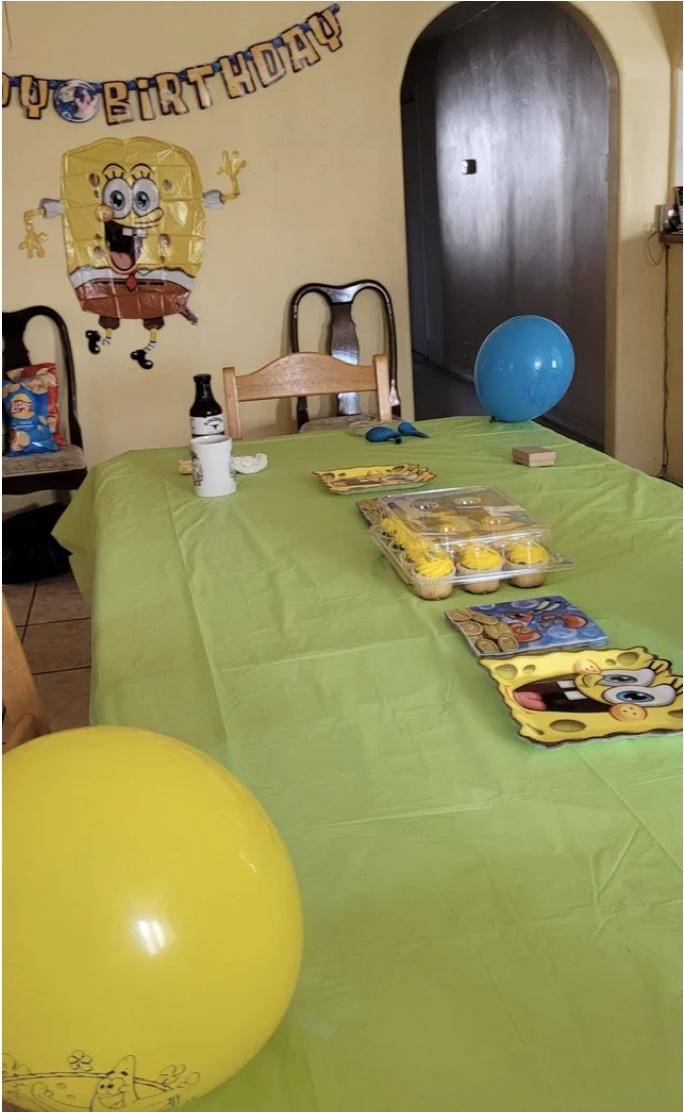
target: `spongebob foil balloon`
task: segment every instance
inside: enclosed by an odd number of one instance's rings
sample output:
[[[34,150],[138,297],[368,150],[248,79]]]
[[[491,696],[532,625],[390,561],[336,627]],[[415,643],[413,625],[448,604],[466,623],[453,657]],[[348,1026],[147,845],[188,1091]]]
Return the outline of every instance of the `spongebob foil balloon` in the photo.
[[[644,648],[549,653],[533,657],[528,654],[509,658],[504,662],[483,658],[478,662],[490,673],[519,728],[520,735],[549,749],[565,744],[622,736],[681,732],[683,710],[682,677],[673,674],[669,662],[659,659]]]
[[[140,320],[149,334],[148,344],[131,352],[131,358],[147,369],[153,365],[149,357],[166,317],[178,313],[194,324],[198,322],[187,303],[202,262],[205,231],[205,208],[219,208],[240,196],[239,174],[246,164],[235,152],[223,154],[224,164],[217,172],[228,175],[233,189],[228,194],[216,189],[203,193],[198,168],[192,156],[183,148],[150,138],[138,137],[129,139],[105,138],[65,153],[62,163],[60,200],[42,199],[38,208],[25,212],[25,236],[20,245],[30,258],[44,256],[45,233],[34,231],[33,222],[36,216],[62,217],[69,275],[83,310],[97,315],[101,331],[86,331],[90,351],[95,354],[111,341],[122,320]]]

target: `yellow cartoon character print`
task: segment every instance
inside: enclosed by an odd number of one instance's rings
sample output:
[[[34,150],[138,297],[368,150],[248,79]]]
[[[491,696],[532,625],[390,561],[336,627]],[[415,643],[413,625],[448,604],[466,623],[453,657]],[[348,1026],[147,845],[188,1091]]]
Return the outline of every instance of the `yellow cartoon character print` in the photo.
[[[150,337],[145,347],[131,352],[131,358],[144,368],[153,366],[149,357],[166,316],[178,313],[194,324],[198,320],[186,305],[202,262],[205,231],[205,208],[219,208],[240,196],[239,174],[246,164],[236,152],[224,152],[224,162],[218,173],[228,173],[233,188],[229,194],[216,189],[203,193],[198,167],[188,151],[166,142],[144,137],[125,139],[108,137],[65,153],[62,162],[60,200],[42,198],[38,207],[24,214],[26,232],[20,246],[29,256],[43,257],[45,233],[35,233],[32,220],[39,215],[51,218],[62,216],[69,277],[84,311],[97,314],[104,336],[94,329],[86,332],[90,351],[97,355],[102,344],[108,345],[121,320],[141,320]]]
[[[520,735],[538,744],[549,747],[570,743],[636,734],[675,733],[682,729],[682,677],[672,674],[669,662],[658,659],[644,648],[549,653],[536,657],[524,656],[512,657],[502,663],[489,658],[478,661],[493,677],[505,702],[519,726]]]
[[[93,1059],[82,1051],[71,1053],[67,1060],[69,1068],[63,1071],[33,1072],[26,1066],[20,1065],[9,1055],[3,1054],[3,1098],[14,1105],[32,1112],[123,1112],[129,1109],[139,1112],[159,1112],[185,1102],[199,1079],[199,1073],[187,1073],[183,1065],[166,1066],[155,1081],[137,1076],[135,1055],[127,1055],[120,1059],[113,1068],[104,1073],[93,1072]]]

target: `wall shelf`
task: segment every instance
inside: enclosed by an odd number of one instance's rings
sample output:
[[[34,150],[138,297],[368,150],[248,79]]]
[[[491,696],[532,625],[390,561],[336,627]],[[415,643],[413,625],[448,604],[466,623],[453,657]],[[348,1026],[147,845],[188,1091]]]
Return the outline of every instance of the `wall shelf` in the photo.
[[[683,241],[683,232],[671,232],[669,233],[660,233],[660,240],[663,244],[670,245],[677,244],[682,245]]]

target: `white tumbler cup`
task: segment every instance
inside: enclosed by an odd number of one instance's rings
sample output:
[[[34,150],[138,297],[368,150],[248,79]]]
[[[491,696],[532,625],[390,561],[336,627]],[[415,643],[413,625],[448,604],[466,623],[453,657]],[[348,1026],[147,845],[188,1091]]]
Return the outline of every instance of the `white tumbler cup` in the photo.
[[[231,437],[224,435],[194,437],[190,441],[190,447],[193,470],[193,478],[195,493],[200,497],[209,498],[230,495],[236,491],[235,472]]]

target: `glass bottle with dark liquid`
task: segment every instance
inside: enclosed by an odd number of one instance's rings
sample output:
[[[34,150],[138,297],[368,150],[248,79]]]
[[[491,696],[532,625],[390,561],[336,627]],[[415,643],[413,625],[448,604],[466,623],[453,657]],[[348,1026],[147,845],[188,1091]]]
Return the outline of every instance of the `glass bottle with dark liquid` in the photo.
[[[224,421],[222,409],[213,396],[211,386],[211,376],[207,374],[199,374],[194,376],[196,391],[195,399],[190,410],[190,428],[192,437],[224,434]]]

